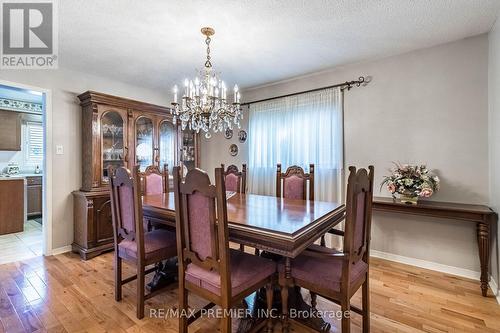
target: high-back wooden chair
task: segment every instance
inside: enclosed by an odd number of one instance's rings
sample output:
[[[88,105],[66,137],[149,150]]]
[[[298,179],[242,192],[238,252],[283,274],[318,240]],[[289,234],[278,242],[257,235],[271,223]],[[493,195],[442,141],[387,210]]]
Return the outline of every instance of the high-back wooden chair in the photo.
[[[351,166],[348,181],[346,203],[346,217],[343,253],[320,246],[311,246],[291,262],[291,273],[292,283],[310,290],[312,298],[311,305],[315,308],[317,294],[340,305],[343,313],[353,311],[362,315],[363,333],[370,332],[369,287],[369,252],[371,227],[374,167],[369,165],[369,172],[365,169],[360,169],[356,171],[356,167]],[[362,309],[350,305],[350,299],[362,286]],[[350,316],[342,316],[342,333],[350,333]],[[280,284],[287,286],[284,274],[284,268],[280,266]],[[286,327],[287,310],[284,310],[285,326]]]
[[[168,165],[164,163],[163,170],[159,169],[161,168],[155,165],[151,165],[146,168],[144,172],[140,172],[141,188],[144,194],[160,194],[169,192],[169,180]]]
[[[237,165],[229,165],[226,171],[224,164],[221,164],[221,169],[222,167],[225,183],[226,191],[231,191],[241,193],[246,193],[246,180],[247,168],[246,164],[242,164],[242,169],[243,170],[239,171]]]
[[[155,165],[151,165],[146,168],[144,172],[139,172],[139,177],[141,186],[142,194],[145,195],[149,195],[160,194],[169,192],[169,181],[168,164],[164,164],[162,172],[159,167]],[[154,225],[152,222],[145,218],[144,223],[144,227],[146,231],[151,231]]]
[[[295,165],[288,167],[285,173],[282,173],[281,164],[277,164],[276,196],[291,199],[314,200],[314,164],[310,164],[309,169],[309,173],[305,173],[303,168]],[[309,182],[309,197],[307,197],[307,182]]]
[[[247,254],[243,252],[229,249],[229,233],[227,219],[227,206],[223,170],[219,168],[215,169],[215,186],[211,184],[207,173],[199,169],[190,170],[182,182],[179,167],[175,167],[173,172],[174,176],[174,187],[179,268],[179,311],[188,311],[188,292],[193,293],[206,299],[211,302],[204,308],[209,308],[216,304],[228,310],[253,292],[266,285],[268,309],[272,308],[272,280],[276,270],[275,263],[271,260]],[[186,333],[190,323],[200,316],[200,311],[191,320],[181,315],[179,319],[179,332]],[[231,318],[224,315],[221,319],[221,332],[226,333],[231,332]],[[268,332],[272,330],[272,322],[268,320]]]
[[[237,166],[233,165],[229,165],[226,171],[224,163],[220,165],[222,169],[225,182],[226,191],[231,191],[239,193],[246,193],[246,177],[247,169],[246,164],[242,164],[242,171],[239,171]],[[245,246],[242,244],[239,245],[241,251],[245,251]],[[255,253],[258,254],[258,249],[254,249]]]
[[[139,178],[139,169],[135,168],[134,177],[129,170],[123,167],[119,167],[110,175],[111,207],[114,238],[115,300],[120,301],[122,297],[122,285],[137,279],[137,317],[141,320],[144,316],[144,300],[151,297],[155,294],[145,294],[145,275],[153,271],[153,269],[146,270],[146,266],[177,256],[176,239],[175,233],[160,229],[145,233],[144,231],[141,194]],[[122,280],[122,259],[137,267],[137,274]]]

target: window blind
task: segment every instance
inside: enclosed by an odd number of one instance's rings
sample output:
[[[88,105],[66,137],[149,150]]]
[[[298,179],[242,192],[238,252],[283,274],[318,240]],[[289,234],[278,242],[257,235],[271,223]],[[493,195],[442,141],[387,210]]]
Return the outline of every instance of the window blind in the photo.
[[[41,163],[43,160],[43,127],[41,123],[28,122],[26,128],[26,140],[27,148],[26,157],[28,164],[34,164]]]

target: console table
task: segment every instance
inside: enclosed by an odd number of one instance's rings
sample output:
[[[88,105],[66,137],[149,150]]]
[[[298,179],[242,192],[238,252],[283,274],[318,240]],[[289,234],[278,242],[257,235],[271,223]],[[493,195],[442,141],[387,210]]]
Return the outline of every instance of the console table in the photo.
[[[420,215],[457,220],[476,223],[477,238],[481,271],[480,279],[482,295],[487,296],[489,277],[490,243],[491,238],[490,231],[494,223],[497,223],[498,217],[496,213],[490,208],[484,205],[477,205],[421,200],[416,205],[406,204],[397,201],[392,198],[378,197],[374,197],[373,202],[373,210],[405,214]]]

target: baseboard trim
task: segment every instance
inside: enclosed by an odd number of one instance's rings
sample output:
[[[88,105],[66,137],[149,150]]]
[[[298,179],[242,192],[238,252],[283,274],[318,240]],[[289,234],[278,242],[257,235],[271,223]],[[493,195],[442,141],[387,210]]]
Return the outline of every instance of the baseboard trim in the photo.
[[[498,287],[497,281],[493,279],[492,275],[490,278],[489,285],[489,286],[496,297],[497,302],[500,304],[500,290]]]
[[[67,246],[60,247],[58,248],[52,249],[51,254],[52,255],[57,255],[65,253],[70,252],[72,249],[71,245],[67,245]]]
[[[396,262],[444,273],[454,275],[479,281],[480,277],[480,272],[475,271],[457,267],[414,258],[384,252],[375,250],[370,250],[370,256]],[[500,290],[496,281],[490,276],[489,286],[494,294],[498,303],[500,304]]]
[[[389,253],[374,250],[370,250],[371,256],[379,258],[397,262],[440,272],[476,280],[480,280],[480,273],[472,270],[451,266],[433,262]]]

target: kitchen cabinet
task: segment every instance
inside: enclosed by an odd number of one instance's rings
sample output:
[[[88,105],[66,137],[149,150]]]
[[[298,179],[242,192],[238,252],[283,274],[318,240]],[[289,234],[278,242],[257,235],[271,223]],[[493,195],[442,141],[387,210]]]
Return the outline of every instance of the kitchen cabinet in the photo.
[[[21,151],[21,117],[19,113],[11,111],[0,110],[0,151]]]
[[[26,179],[26,184],[27,206],[27,217],[36,216],[42,216],[42,176],[27,176]]]
[[[25,218],[24,211],[24,178],[0,178],[0,235],[18,232],[22,232],[24,229],[24,222]]]

